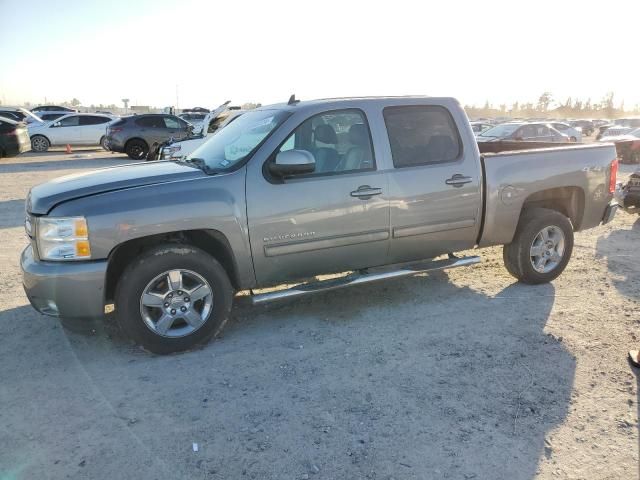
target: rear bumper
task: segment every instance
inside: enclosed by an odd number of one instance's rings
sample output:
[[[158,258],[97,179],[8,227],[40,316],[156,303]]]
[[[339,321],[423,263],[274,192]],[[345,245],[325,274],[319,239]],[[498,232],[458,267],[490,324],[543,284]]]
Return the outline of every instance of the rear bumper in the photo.
[[[104,293],[107,265],[107,261],[77,262],[47,262],[39,261],[34,258],[32,247],[28,246],[21,255],[21,267],[23,274],[23,284],[25,292],[32,306],[41,313],[52,316],[70,318],[97,318],[104,316]]]
[[[603,220],[602,221],[603,225],[608,223],[613,220],[619,206],[617,202],[611,202],[606,208],[603,216]]]
[[[117,152],[121,153],[125,151],[124,142],[117,138],[118,137],[113,137],[107,136],[106,139],[107,147],[110,151]]]
[[[6,136],[3,143],[0,143],[0,147],[6,156],[10,157],[15,156],[28,151],[32,148],[28,137],[22,138],[19,136]]]

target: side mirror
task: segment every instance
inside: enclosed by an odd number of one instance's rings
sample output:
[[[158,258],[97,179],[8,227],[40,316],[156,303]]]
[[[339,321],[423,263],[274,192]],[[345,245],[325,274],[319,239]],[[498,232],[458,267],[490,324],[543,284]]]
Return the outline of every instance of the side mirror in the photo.
[[[290,175],[299,174],[311,173],[315,171],[315,160],[312,154],[305,150],[297,150],[293,149],[278,153],[275,159],[275,162],[269,164],[269,171],[275,175],[282,177]]]
[[[516,141],[522,141],[525,139],[521,136],[517,136],[513,139]]]
[[[55,127],[60,127],[60,122],[55,122],[50,126]]]

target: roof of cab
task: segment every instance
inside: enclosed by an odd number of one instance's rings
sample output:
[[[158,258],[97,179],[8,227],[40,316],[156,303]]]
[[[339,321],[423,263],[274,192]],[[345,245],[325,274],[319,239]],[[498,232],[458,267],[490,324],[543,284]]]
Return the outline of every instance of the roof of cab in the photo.
[[[432,101],[458,101],[452,97],[434,97],[422,95],[411,95],[409,96],[363,96],[326,98],[310,100],[296,100],[295,103],[285,102],[262,106],[258,109],[278,109],[295,111],[297,109],[319,105],[338,105],[342,103],[365,102],[374,102],[392,100],[424,100],[428,99]]]

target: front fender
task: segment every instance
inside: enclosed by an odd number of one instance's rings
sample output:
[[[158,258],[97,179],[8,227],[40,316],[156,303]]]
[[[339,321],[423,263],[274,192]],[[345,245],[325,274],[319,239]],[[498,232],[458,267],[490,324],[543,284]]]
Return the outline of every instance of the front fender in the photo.
[[[60,204],[50,212],[50,216],[85,216],[88,222],[92,259],[106,259],[117,246],[132,240],[156,235],[194,230],[217,230],[226,237],[236,260],[238,278],[240,285],[254,285],[255,277],[248,238],[245,196],[245,184],[246,168],[234,172],[221,175],[201,177],[181,181],[131,188],[89,196]]]

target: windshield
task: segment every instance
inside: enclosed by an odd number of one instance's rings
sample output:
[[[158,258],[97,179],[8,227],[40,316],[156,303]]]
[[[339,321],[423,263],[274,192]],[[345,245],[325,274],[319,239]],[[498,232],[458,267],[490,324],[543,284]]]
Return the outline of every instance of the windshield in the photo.
[[[502,124],[488,129],[480,134],[480,136],[487,137],[492,137],[501,138],[506,137],[510,135],[518,129],[522,125],[516,124]]]
[[[207,141],[186,157],[185,162],[203,163],[207,172],[212,172],[228,170],[245,159],[289,116],[288,112],[279,110],[258,110],[244,114],[224,128],[220,130]]]
[[[21,109],[19,110],[25,114],[25,120],[28,124],[36,122],[41,123],[45,122],[40,118],[40,117],[33,113],[25,109]]]

